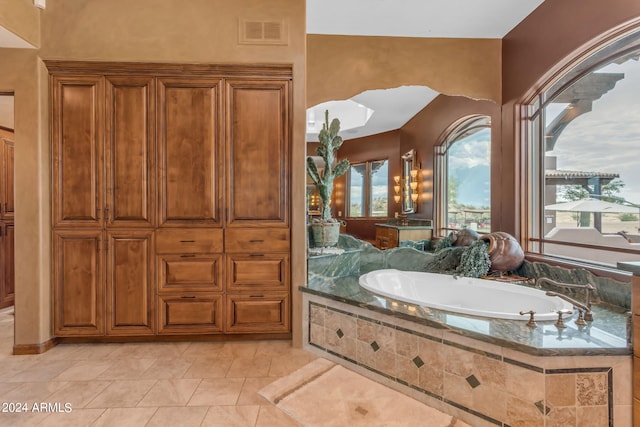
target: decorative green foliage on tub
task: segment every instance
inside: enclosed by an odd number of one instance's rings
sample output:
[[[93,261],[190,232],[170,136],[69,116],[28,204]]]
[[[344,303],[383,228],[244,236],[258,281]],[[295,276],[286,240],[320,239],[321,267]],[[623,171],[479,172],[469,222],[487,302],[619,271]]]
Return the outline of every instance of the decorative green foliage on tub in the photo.
[[[478,278],[487,274],[490,270],[491,264],[488,248],[488,243],[481,240],[477,240],[464,250],[461,257],[459,265],[456,272],[462,276]]]

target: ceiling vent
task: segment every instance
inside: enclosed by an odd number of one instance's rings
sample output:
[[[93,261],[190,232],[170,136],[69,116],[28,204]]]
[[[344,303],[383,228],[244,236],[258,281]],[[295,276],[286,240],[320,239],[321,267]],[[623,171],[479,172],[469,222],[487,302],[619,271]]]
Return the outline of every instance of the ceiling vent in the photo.
[[[256,44],[279,45],[284,45],[288,44],[288,36],[285,21],[265,21],[241,19],[239,23],[239,44]]]

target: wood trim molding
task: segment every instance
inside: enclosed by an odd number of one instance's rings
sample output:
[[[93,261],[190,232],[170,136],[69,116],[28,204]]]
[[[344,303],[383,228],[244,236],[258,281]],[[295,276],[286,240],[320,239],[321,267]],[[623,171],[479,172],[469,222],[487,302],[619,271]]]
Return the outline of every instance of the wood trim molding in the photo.
[[[14,133],[16,131],[12,128],[11,128],[0,125],[0,130],[1,130]]]
[[[78,72],[116,75],[121,74],[130,75],[156,73],[160,72],[167,76],[182,76],[185,71],[192,75],[205,75],[209,77],[216,74],[232,77],[238,76],[247,77],[253,76],[263,78],[268,74],[268,78],[280,79],[293,76],[293,64],[192,64],[168,63],[111,62],[73,61],[55,60],[45,60],[44,62],[50,72],[63,73],[71,73]]]
[[[13,355],[27,355],[40,354],[45,352],[56,346],[58,343],[58,338],[52,338],[42,343],[34,344],[22,344],[14,345],[13,350]]]

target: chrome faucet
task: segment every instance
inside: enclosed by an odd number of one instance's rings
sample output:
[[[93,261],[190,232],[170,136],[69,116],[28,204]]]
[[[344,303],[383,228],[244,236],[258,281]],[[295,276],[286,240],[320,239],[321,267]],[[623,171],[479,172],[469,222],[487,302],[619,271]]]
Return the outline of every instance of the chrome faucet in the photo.
[[[558,297],[570,303],[575,307],[579,309],[579,316],[577,320],[576,319],[576,324],[581,325],[585,325],[585,321],[593,321],[593,317],[591,311],[591,307],[565,295],[555,292],[548,291],[545,295],[553,297],[553,296]],[[584,319],[583,316],[583,311],[584,313]]]
[[[559,287],[563,288],[578,289],[585,289],[585,304],[588,309],[589,310],[585,310],[585,315],[584,319],[587,321],[592,321],[593,317],[591,311],[591,291],[595,289],[595,287],[589,283],[581,285],[582,284],[572,284],[568,283],[560,282],[544,277],[537,279],[535,283],[535,287],[541,289],[541,283],[547,283]],[[566,300],[569,302],[572,302],[576,300]],[[562,298],[560,294],[556,295]]]

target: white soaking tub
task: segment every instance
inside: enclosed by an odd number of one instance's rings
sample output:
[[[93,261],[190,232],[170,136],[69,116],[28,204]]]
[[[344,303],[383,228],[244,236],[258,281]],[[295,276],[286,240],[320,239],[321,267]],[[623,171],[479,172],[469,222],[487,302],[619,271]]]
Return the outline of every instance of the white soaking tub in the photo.
[[[535,319],[541,321],[558,319],[557,310],[573,310],[571,304],[557,297],[549,297],[541,290],[496,281],[424,272],[402,271],[394,269],[374,270],[359,277],[360,286],[376,294],[411,304],[464,314],[483,317],[502,319],[529,320],[529,315],[519,315],[521,311],[534,310]]]

